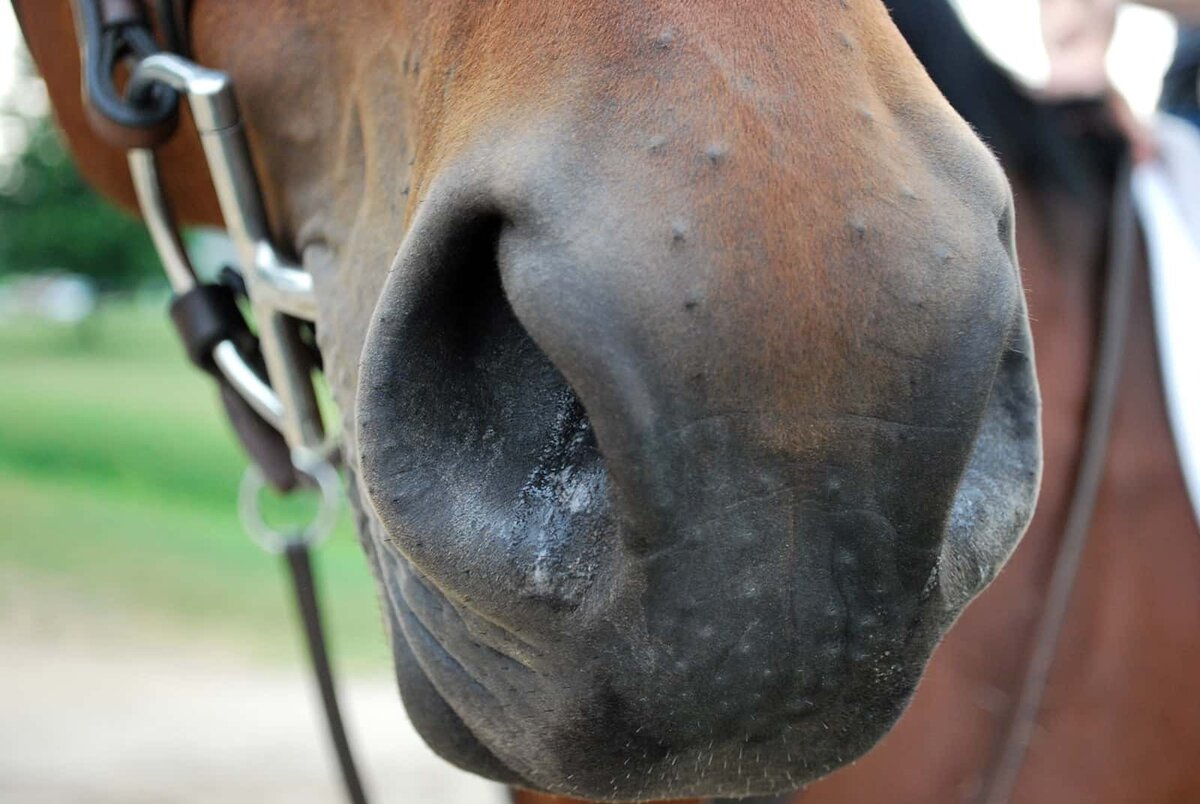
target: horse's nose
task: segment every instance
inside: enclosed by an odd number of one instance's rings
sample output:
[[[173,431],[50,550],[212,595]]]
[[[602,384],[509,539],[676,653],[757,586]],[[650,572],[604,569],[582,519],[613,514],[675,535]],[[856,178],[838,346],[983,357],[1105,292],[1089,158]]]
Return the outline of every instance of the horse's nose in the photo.
[[[954,210],[941,216],[945,232],[899,215],[861,210],[836,226],[811,218],[811,233],[762,209],[756,230],[729,229],[693,202],[640,196],[621,183],[580,193],[583,176],[544,171],[532,177],[495,159],[499,167],[462,166],[432,189],[415,220],[379,305],[365,356],[358,414],[363,463],[370,497],[391,534],[432,575],[446,574],[469,595],[511,612],[513,600],[569,606],[588,584],[563,569],[589,552],[618,562],[686,551],[699,564],[677,563],[670,572],[680,586],[703,585],[723,567],[763,578],[779,575],[778,556],[790,554],[798,565],[775,586],[790,590],[818,559],[800,560],[794,551],[868,551],[844,533],[868,532],[904,570],[892,578],[897,594],[916,594],[927,584],[943,548],[963,472],[971,458],[1002,367],[1013,360],[1021,391],[1013,416],[1024,417],[1022,460],[1036,453],[1035,398],[1020,351],[1026,322],[1005,210]],[[449,543],[423,538],[423,499],[433,486],[470,489],[459,497],[467,530]]]

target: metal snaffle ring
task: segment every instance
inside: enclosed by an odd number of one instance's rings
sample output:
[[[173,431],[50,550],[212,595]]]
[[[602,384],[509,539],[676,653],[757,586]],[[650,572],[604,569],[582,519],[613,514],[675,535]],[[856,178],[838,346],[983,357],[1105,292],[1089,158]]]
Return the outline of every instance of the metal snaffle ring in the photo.
[[[244,474],[239,488],[238,507],[239,516],[245,529],[251,538],[268,553],[283,554],[289,545],[299,542],[311,547],[325,540],[335,528],[341,491],[340,481],[337,471],[329,461],[323,458],[318,460],[305,461],[303,466],[297,466],[298,471],[314,480],[320,496],[318,509],[312,521],[302,529],[290,529],[286,532],[282,532],[268,525],[263,518],[260,505],[260,495],[266,486],[264,475],[257,465],[251,463]]]

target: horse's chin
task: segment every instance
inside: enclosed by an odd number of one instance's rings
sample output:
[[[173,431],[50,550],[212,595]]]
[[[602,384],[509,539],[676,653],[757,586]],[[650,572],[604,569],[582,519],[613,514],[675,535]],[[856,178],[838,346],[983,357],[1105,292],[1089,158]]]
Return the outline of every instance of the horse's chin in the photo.
[[[773,795],[792,791],[860,757],[891,729],[910,699],[941,632],[944,611],[935,593],[906,601],[895,619],[875,619],[877,609],[863,588],[863,599],[845,598],[827,608],[815,634],[800,640],[764,632],[751,644],[744,634],[718,633],[720,615],[646,614],[621,604],[594,618],[579,610],[581,633],[527,641],[529,630],[473,609],[470,601],[441,588],[404,557],[380,523],[364,513],[368,545],[379,577],[401,695],[411,722],[432,749],[457,767],[502,783],[571,797],[615,801],[689,797]],[[544,582],[550,587],[577,590],[581,579],[557,570]],[[645,629],[672,631],[677,643],[652,645],[643,639]],[[530,600],[559,611],[573,604],[555,595],[531,594]],[[568,526],[548,536],[565,541],[581,537]],[[854,584],[842,573],[833,588],[847,589]]]

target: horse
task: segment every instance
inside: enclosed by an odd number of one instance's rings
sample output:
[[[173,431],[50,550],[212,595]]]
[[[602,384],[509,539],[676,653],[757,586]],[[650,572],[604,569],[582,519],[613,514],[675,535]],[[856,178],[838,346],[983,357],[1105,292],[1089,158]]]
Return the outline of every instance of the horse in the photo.
[[[792,790],[864,755],[900,717],[937,642],[1005,563],[1031,518],[1040,478],[1039,394],[1014,241],[1012,195],[998,162],[938,92],[878,0],[732,5],[717,0],[437,2],[199,1],[183,5],[193,58],[233,77],[275,244],[302,264],[317,290],[316,337],[343,422],[343,447],[362,543],[376,573],[405,709],[428,744],[454,765],[512,786],[595,799],[775,794]],[[81,100],[70,9],[64,0],[15,0],[18,16],[68,142],[88,180],[117,202],[133,201],[123,153],[99,137]],[[157,150],[166,195],[182,221],[221,222],[186,115],[179,133]]]

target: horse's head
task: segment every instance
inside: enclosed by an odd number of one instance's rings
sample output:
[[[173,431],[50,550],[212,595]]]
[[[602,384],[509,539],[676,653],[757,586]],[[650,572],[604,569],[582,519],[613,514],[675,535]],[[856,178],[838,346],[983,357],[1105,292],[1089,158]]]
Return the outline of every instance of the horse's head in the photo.
[[[877,0],[729,3],[723,0],[451,2],[447,0],[244,2],[196,1],[192,21],[196,59],[233,75],[280,238],[314,275],[321,301],[319,334],[357,474],[364,541],[378,572],[406,705],[432,747],[465,769],[556,792],[610,799],[789,790],[862,754],[890,727],[908,699],[937,640],[1005,561],[1030,516],[1039,476],[1038,405],[1006,183],[995,161],[934,89]],[[50,82],[61,112],[70,92]]]

